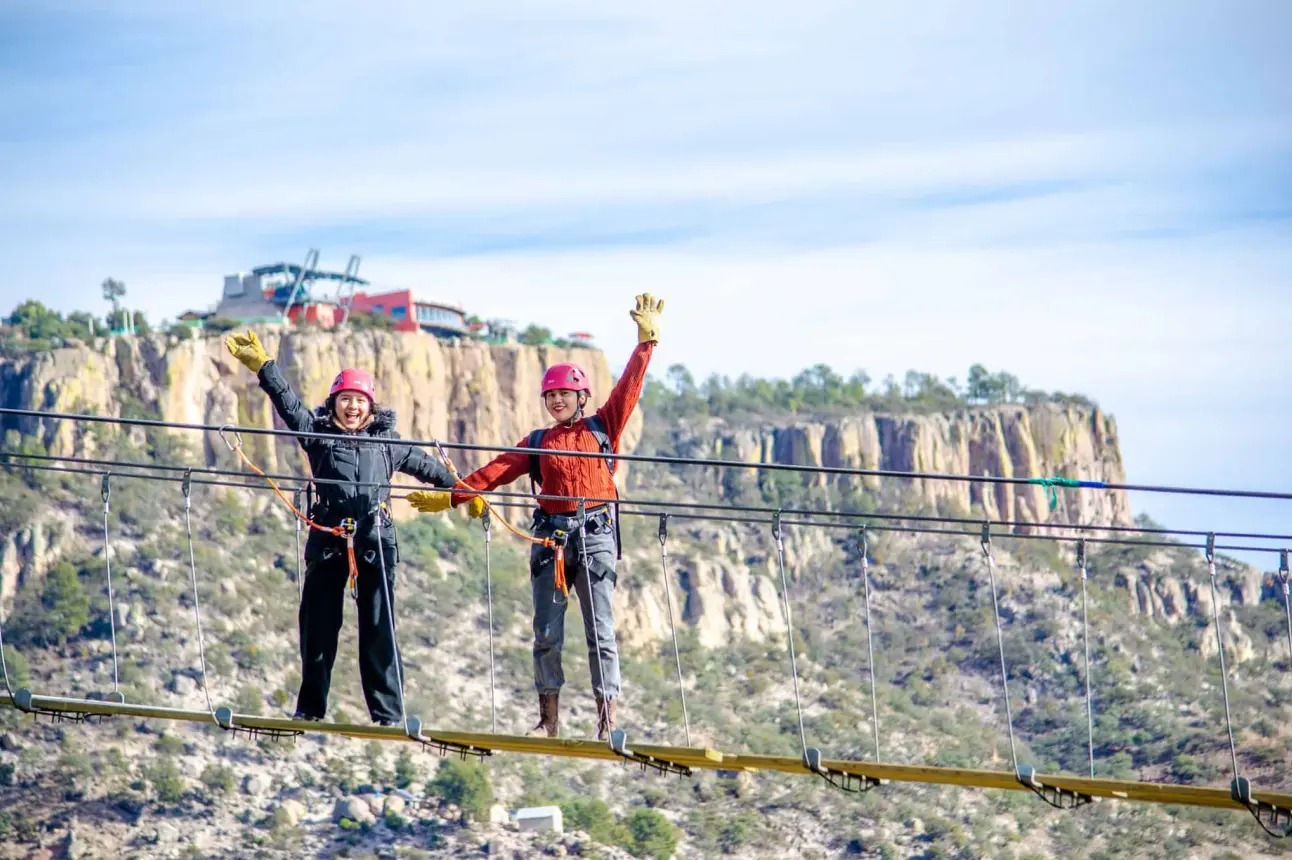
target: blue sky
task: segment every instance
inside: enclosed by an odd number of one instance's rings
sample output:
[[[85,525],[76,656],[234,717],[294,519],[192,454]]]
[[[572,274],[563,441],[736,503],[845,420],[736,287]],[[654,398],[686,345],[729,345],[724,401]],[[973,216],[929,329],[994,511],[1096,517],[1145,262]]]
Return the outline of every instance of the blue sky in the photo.
[[[625,312],[633,294],[646,288],[668,299],[662,362],[683,361],[699,373],[788,375],[818,361],[880,377],[913,368],[962,377],[973,361],[1009,370],[1034,387],[1086,392],[1118,417],[1129,479],[1138,482],[1292,489],[1286,430],[1292,411],[1292,73],[1292,5],[1280,0],[1092,2],[793,2],[612,4],[587,2],[369,3],[8,2],[0,8],[0,245],[8,270],[0,285],[0,311],[34,295],[64,310],[101,307],[97,284],[113,274],[155,319],[214,302],[222,274],[322,249],[325,266],[361,253],[364,276],[493,315],[596,333],[616,363],[633,342]],[[1143,496],[1135,506],[1179,527],[1292,531],[1292,504]]]

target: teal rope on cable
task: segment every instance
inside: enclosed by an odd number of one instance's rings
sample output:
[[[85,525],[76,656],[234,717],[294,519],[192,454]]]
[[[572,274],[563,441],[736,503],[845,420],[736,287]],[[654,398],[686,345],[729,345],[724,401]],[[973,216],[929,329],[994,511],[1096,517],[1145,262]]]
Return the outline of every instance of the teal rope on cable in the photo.
[[[1104,482],[1098,481],[1087,481],[1067,478],[1060,476],[1027,479],[1028,483],[1044,487],[1048,491],[1049,507],[1051,511],[1056,510],[1058,503],[1057,487],[1072,488],[1105,488]]]

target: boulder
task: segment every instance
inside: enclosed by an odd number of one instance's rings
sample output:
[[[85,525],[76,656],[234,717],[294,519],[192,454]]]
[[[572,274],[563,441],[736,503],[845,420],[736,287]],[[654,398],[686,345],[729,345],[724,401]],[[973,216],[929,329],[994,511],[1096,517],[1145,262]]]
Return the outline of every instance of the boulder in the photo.
[[[339,823],[343,818],[360,823],[370,823],[375,821],[375,817],[369,805],[364,798],[356,797],[345,797],[336,802],[333,812],[333,821]]]

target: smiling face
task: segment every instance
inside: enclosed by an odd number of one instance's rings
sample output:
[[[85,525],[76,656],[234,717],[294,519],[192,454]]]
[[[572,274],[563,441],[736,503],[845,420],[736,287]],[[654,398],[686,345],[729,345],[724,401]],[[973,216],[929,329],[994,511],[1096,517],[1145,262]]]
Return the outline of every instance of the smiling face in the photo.
[[[367,396],[358,392],[342,391],[336,395],[333,408],[336,422],[344,431],[355,431],[364,426],[371,413],[371,402]]]
[[[546,392],[543,396],[545,406],[550,416],[559,423],[569,422],[577,416],[579,409],[586,401],[586,394],[568,389],[556,389]]]

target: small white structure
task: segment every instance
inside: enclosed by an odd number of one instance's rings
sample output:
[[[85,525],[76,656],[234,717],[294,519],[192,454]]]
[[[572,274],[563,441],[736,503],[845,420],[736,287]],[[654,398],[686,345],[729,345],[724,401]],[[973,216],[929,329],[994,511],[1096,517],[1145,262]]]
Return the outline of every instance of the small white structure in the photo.
[[[557,833],[563,833],[563,824],[561,808],[553,806],[520,809],[515,814],[515,818],[519,832],[530,832],[549,831]]]

